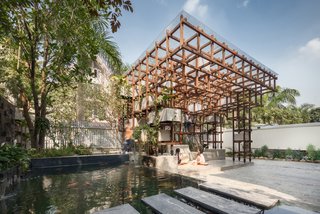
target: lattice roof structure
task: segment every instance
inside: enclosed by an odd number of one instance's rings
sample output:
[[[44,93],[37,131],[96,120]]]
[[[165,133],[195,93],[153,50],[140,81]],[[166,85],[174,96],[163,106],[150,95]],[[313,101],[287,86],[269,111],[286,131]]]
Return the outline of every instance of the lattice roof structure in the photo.
[[[239,120],[243,118],[242,125],[238,123],[233,125],[234,132],[241,133],[240,127],[246,126],[245,119],[251,124],[250,110],[251,108],[261,105],[263,94],[275,91],[276,87],[277,74],[238,48],[185,12],[181,12],[173,21],[138,59],[126,74],[127,80],[131,86],[132,95],[131,112],[132,118],[138,115],[146,114],[156,108],[155,102],[159,97],[169,93],[170,102],[162,103],[162,107],[177,108],[190,115],[200,115],[204,116],[214,114],[227,115],[232,112],[232,118]],[[251,125],[247,129],[242,128],[242,131],[251,130]],[[243,134],[244,141],[248,135]],[[246,115],[249,109],[249,116]],[[240,113],[244,116],[240,118]]]
[[[189,105],[197,105],[193,113],[208,113],[226,111],[231,108],[235,108],[239,103],[236,101],[236,97],[239,93],[246,97],[250,95],[253,99],[249,103],[248,99],[242,99],[250,108],[259,105],[258,97],[265,93],[274,91],[276,86],[277,74],[233,45],[183,11],[166,29],[164,34],[161,34],[160,39],[155,41],[141,57],[137,60],[132,68],[127,74],[127,79],[133,86],[132,94],[134,99],[142,96],[146,97],[151,96],[157,97],[164,90],[170,89],[174,98],[171,104],[171,107],[181,108],[187,111],[193,111]],[[148,103],[149,99],[147,99],[147,109],[152,108]],[[141,90],[141,85],[146,88]]]

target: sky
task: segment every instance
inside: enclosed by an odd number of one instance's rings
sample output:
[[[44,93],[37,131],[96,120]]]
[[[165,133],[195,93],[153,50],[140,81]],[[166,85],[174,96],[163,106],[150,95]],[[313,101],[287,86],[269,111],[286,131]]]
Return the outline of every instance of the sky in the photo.
[[[297,100],[299,105],[307,103],[320,107],[320,0],[132,0],[134,11],[133,13],[124,12],[120,19],[121,27],[113,36],[120,49],[124,62],[131,64],[150,46],[159,35],[183,9],[187,12],[245,52],[276,72],[278,76],[277,84],[286,88],[293,88],[299,90],[301,95]]]

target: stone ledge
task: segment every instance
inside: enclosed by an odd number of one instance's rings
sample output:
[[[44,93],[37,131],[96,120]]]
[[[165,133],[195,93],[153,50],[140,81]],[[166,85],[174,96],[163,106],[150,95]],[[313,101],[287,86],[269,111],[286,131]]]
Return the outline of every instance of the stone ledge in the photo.
[[[177,156],[165,155],[157,156],[153,156],[143,155],[142,158],[142,164],[145,166],[149,167],[153,167],[161,170],[168,171],[172,172],[177,171],[178,167],[178,161]]]
[[[70,166],[89,165],[111,165],[119,163],[123,163],[127,161],[129,161],[129,155],[123,154],[125,155],[94,155],[72,156],[56,157],[46,158],[41,158],[31,159],[31,167],[32,169],[41,168],[62,167]]]

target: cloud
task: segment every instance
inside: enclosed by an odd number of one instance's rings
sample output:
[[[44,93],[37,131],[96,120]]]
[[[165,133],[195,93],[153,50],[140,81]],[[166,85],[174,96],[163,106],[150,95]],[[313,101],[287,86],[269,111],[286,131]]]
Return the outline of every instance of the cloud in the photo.
[[[303,45],[292,50],[288,53],[282,56],[278,56],[278,61],[274,65],[275,71],[279,73],[279,85],[286,87],[298,89],[302,95],[298,99],[298,104],[307,103],[311,103],[316,105],[320,107],[320,96],[317,94],[320,90],[320,86],[318,82],[320,78],[320,37],[317,37],[310,40]]]
[[[309,57],[316,58],[320,58],[320,37],[316,37],[318,38],[314,38],[309,41],[303,46],[299,48],[299,53],[304,56]]]
[[[189,13],[200,17],[203,18],[207,15],[208,7],[209,6],[205,4],[201,4],[201,0],[187,0],[184,5],[183,8],[185,11]]]
[[[247,7],[250,1],[251,0],[244,0],[242,3],[243,8],[244,7]]]

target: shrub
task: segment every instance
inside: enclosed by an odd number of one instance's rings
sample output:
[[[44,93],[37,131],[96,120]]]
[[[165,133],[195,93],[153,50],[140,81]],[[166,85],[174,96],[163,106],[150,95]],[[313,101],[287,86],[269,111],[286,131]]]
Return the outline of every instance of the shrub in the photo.
[[[78,145],[80,146],[69,146],[61,148],[52,148],[43,150],[39,152],[35,150],[30,150],[30,156],[34,158],[51,157],[67,156],[78,155],[88,155],[92,154],[91,149],[82,145]]]
[[[253,155],[255,157],[261,157],[262,155],[261,149],[255,149]]]
[[[232,157],[233,155],[232,151],[229,151],[224,154],[228,157]]]
[[[278,158],[285,158],[285,153],[283,151],[279,150],[274,150],[272,153],[272,157],[273,159]]]
[[[75,154],[82,155],[91,155],[92,153],[90,149],[91,148],[86,147],[82,145],[78,145],[80,146],[75,147]]]
[[[308,159],[312,160],[312,161],[316,160],[317,152],[315,146],[311,144],[310,143],[307,147],[307,153]]]
[[[267,145],[265,145],[261,147],[261,156],[266,157],[267,157],[268,148]]]
[[[316,160],[320,160],[320,149],[318,149],[316,153]]]
[[[285,158],[289,159],[293,157],[293,152],[291,148],[287,148],[287,150],[285,152]]]
[[[295,150],[294,152],[293,150],[293,155],[292,156],[294,160],[301,160],[303,157],[303,153],[299,150]]]
[[[20,147],[7,144],[4,144],[0,146],[0,171],[8,169],[15,166],[20,166],[24,171],[28,169],[30,160],[27,152],[25,149]]]

